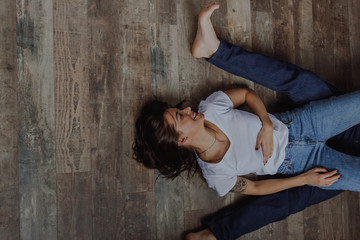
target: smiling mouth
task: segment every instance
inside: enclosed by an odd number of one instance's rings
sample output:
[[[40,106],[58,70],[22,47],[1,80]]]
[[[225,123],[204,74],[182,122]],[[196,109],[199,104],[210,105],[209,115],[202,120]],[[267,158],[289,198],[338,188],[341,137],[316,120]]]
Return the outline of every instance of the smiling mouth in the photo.
[[[199,113],[195,112],[193,114],[193,120],[195,120]]]

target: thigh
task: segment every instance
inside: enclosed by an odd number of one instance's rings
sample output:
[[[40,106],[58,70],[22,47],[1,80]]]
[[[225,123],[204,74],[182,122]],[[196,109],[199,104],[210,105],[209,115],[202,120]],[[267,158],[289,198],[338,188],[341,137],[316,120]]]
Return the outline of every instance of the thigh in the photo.
[[[297,175],[317,167],[325,168],[329,171],[337,169],[342,176],[340,180],[328,187],[321,187],[326,190],[343,190],[360,191],[360,157],[345,154],[329,147],[324,143],[318,143],[313,145],[309,144],[302,146],[299,142],[298,144],[287,147],[286,158],[277,171],[280,174],[288,176]]]
[[[302,108],[296,109],[293,112],[293,116],[297,123],[294,127],[298,135],[305,135],[311,138],[315,141],[325,141],[334,136],[360,123],[360,91],[351,93],[312,102]]]
[[[329,170],[337,169],[342,176],[337,182],[328,187],[321,187],[324,189],[339,190],[343,190],[360,191],[360,157],[353,156],[342,153],[331,148],[325,145],[321,154],[321,158],[318,158],[315,164],[315,166],[325,167]]]

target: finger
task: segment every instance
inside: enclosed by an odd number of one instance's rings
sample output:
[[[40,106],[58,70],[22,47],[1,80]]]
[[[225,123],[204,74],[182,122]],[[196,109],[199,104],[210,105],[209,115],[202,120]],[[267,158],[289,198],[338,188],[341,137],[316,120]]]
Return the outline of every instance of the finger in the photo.
[[[333,175],[337,174],[338,170],[334,170],[330,172],[324,174],[324,176],[328,178],[328,177],[335,176]]]
[[[313,171],[318,173],[325,172],[326,172],[327,174],[328,170],[324,168],[314,168]]]
[[[327,180],[332,181],[336,179],[337,180],[341,178],[341,175],[339,174],[335,174],[337,175],[334,175],[330,177],[327,178]]]
[[[329,186],[338,181],[338,179],[339,181],[341,177],[339,176],[341,175],[337,175],[335,176],[334,176],[330,178],[327,178],[330,180],[328,182]]]
[[[261,140],[258,136],[256,143],[255,150],[259,150],[261,144]]]
[[[265,147],[262,147],[263,153],[263,159],[265,162],[265,159],[267,163],[267,160],[271,157],[271,153],[267,150],[263,148]]]

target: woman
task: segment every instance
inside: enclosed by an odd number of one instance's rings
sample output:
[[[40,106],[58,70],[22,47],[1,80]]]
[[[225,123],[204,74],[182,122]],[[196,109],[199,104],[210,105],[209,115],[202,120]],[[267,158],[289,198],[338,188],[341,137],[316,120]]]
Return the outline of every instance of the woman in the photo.
[[[359,158],[340,153],[326,146],[325,141],[334,136],[359,123],[360,110],[356,103],[360,102],[360,93],[355,93],[311,103],[303,108],[273,116],[268,114],[263,104],[253,91],[246,89],[233,89],[225,92],[216,92],[200,103],[198,113],[193,112],[190,108],[180,109],[170,108],[164,103],[154,102],[144,108],[136,125],[137,133],[134,151],[137,160],[152,168],[156,168],[164,175],[172,178],[184,171],[193,169],[197,160],[209,185],[222,196],[231,190],[253,195],[263,195],[281,191],[289,188],[308,184],[336,189],[360,190],[359,179],[353,179],[356,175],[353,171],[360,168]],[[193,56],[210,58],[210,62],[222,57],[222,53],[227,44],[218,40],[210,22],[210,16],[219,5],[213,4],[200,13],[198,31],[193,48]],[[275,68],[278,62],[267,58],[273,74],[280,71],[284,78],[296,72],[301,72],[303,86],[310,77],[314,78],[311,73],[289,64],[288,68]],[[280,173],[286,175],[300,175],[283,179],[274,179],[254,182],[239,176],[250,173],[265,174]],[[296,102],[301,102],[301,94],[294,91],[294,86],[281,85]],[[248,104],[256,115],[233,109],[244,103]],[[242,65],[228,63],[226,67],[228,71],[236,73],[239,69],[243,69]],[[344,176],[342,180],[338,181],[341,176],[335,169],[329,172],[324,167],[334,169],[339,168]],[[342,119],[332,118],[338,111],[352,109],[352,111],[341,111]],[[331,93],[331,86],[320,80],[326,90]],[[251,59],[264,62],[263,55]],[[239,55],[247,55],[243,49],[234,49],[242,51]],[[308,170],[317,166],[323,167]],[[268,75],[262,77],[272,78]]]

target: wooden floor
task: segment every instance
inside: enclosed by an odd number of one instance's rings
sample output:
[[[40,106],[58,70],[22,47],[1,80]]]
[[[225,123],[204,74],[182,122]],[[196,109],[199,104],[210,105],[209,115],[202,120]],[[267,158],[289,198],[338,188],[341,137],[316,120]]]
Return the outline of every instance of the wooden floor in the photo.
[[[195,0],[47,0],[0,0],[0,239],[181,239],[185,232],[199,226],[201,218],[242,197],[232,193],[220,199],[198,175],[188,181],[183,177],[171,182],[158,177],[156,172],[145,169],[133,160],[131,148],[134,132],[134,121],[142,104],[153,97],[175,104],[185,98],[193,105],[216,89],[225,89],[235,84],[246,84],[257,91],[270,109],[274,109],[279,97],[276,93],[220,70],[203,60],[194,59],[189,52],[196,30],[197,13],[211,1]],[[221,7],[212,18],[217,32],[222,38],[252,50],[295,63],[312,70],[344,91],[360,90],[360,1],[353,0],[220,0]],[[239,239],[360,239],[360,208],[359,193],[346,192],[333,199],[307,209],[280,222],[271,224]]]

